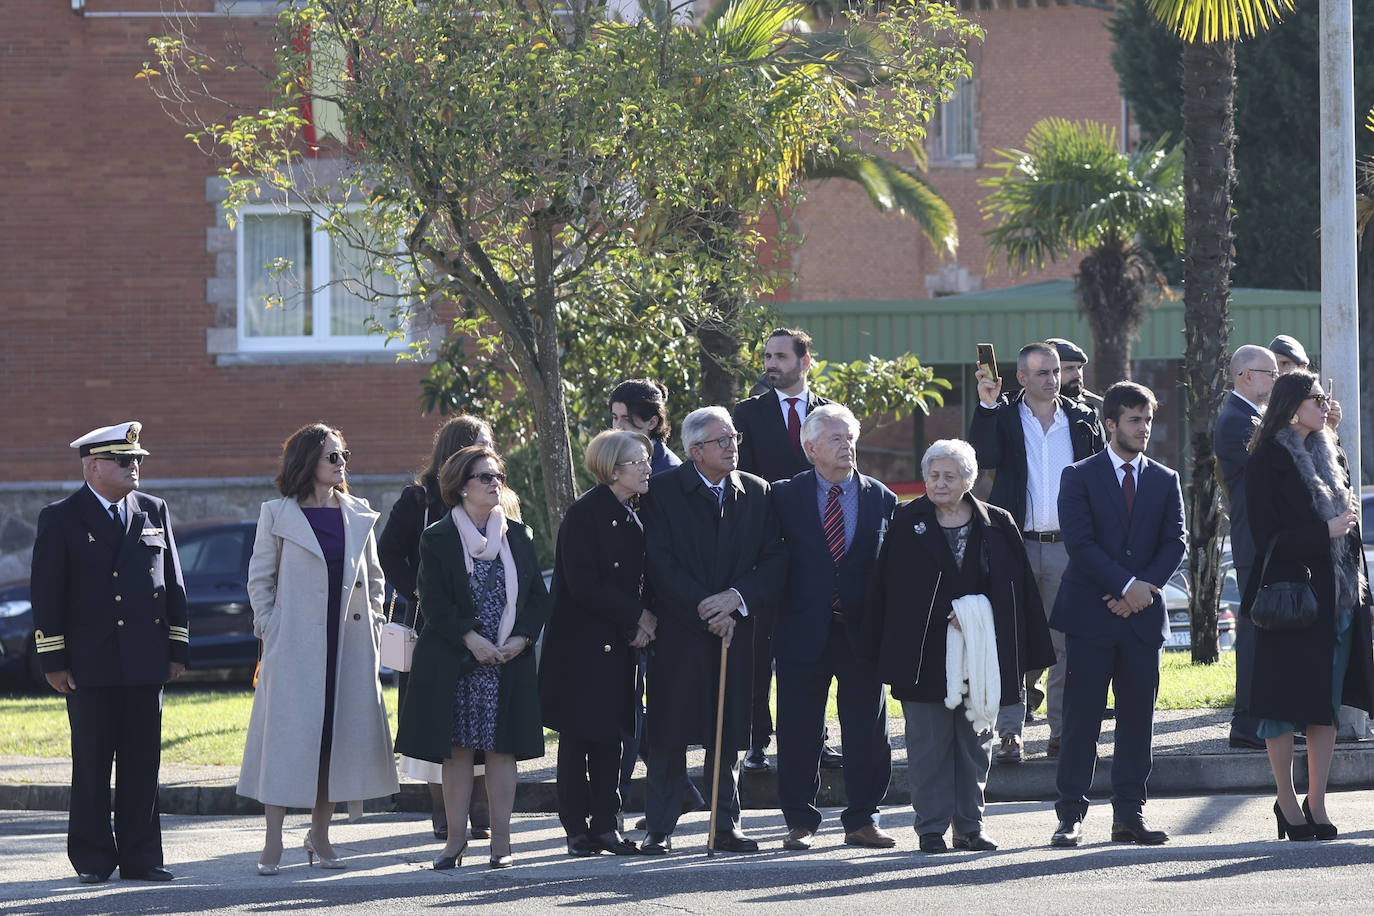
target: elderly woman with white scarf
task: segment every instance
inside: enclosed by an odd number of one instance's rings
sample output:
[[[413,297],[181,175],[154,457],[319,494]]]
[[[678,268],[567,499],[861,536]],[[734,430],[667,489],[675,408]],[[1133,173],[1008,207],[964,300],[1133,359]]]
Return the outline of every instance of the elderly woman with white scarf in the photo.
[[[920,849],[928,854],[948,851],[943,834],[953,826],[953,848],[975,851],[997,850],[997,843],[984,831],[984,791],[991,761],[992,729],[998,706],[1017,702],[1025,670],[1052,665],[1054,655],[1046,619],[1017,524],[1008,512],[974,498],[971,491],[977,471],[975,450],[963,440],[940,440],[929,446],[921,465],[927,494],[897,508],[872,574],[871,594],[862,630],[861,653],[875,660],[879,676],[903,704],[911,795]]]
[[[396,751],[414,758],[442,762],[444,800],[449,826],[448,841],[432,867],[447,870],[462,864],[473,781],[474,751],[484,751],[491,832],[490,864],[493,869],[512,865],[510,827],[515,791],[517,761],[544,755],[534,644],[549,614],[549,601],[528,529],[507,519],[499,505],[506,474],[500,456],[487,446],[470,446],[451,456],[439,473],[440,490],[451,512],[427,528],[421,538],[418,582],[419,608],[425,622],[414,651],[409,687],[398,725]]]
[[[1276,786],[1275,815],[1279,840],[1330,840],[1339,835],[1326,810],[1326,789],[1336,735],[1337,712],[1342,703],[1368,711],[1374,707],[1374,660],[1371,656],[1370,595],[1350,477],[1344,454],[1327,428],[1332,403],[1312,373],[1297,369],[1277,379],[1259,427],[1252,436],[1245,483],[1257,561],[1240,612],[1249,616],[1260,586],[1283,582],[1309,582],[1318,608],[1315,623],[1297,630],[1256,630],[1250,713],[1260,719],[1257,735],[1264,738]],[[1299,805],[1292,779],[1293,732],[1304,728],[1307,742],[1308,797]]]

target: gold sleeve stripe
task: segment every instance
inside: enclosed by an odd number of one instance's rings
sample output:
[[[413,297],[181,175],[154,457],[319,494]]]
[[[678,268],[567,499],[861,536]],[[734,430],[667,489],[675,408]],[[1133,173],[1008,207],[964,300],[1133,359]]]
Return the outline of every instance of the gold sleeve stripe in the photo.
[[[65,639],[64,635],[59,634],[51,637],[40,637],[36,638],[36,643],[41,646],[43,645],[62,644]]]
[[[38,644],[36,647],[38,654],[65,650],[65,644],[64,637],[57,636]]]
[[[188,636],[175,634],[169,634],[169,641],[178,641],[189,644]]]
[[[169,632],[174,635],[188,635],[189,631],[187,627],[183,627],[172,625],[169,628]]]

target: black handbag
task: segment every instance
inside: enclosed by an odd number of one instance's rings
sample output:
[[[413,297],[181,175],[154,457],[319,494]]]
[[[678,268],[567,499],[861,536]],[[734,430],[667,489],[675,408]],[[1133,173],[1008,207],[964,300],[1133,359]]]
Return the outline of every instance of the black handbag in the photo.
[[[1311,585],[1311,572],[1304,567],[1304,581],[1280,581],[1266,584],[1267,566],[1277,542],[1277,532],[1268,545],[1260,573],[1260,585],[1250,609],[1250,617],[1255,627],[1272,631],[1288,631],[1304,629],[1315,624],[1318,614],[1317,600]]]

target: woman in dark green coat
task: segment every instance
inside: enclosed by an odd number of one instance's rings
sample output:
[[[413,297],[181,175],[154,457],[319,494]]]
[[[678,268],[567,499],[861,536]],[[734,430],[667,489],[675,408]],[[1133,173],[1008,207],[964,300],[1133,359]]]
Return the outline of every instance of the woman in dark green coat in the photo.
[[[510,866],[510,821],[514,801],[517,760],[539,757],[544,754],[534,644],[549,614],[548,597],[528,531],[516,522],[509,525],[499,505],[505,477],[502,459],[489,447],[474,446],[461,450],[445,463],[439,475],[440,490],[451,511],[426,529],[421,538],[418,583],[419,607],[425,623],[415,649],[406,700],[400,715],[395,750],[411,757],[442,762],[444,798],[450,837],[433,867],[444,870],[461,864],[473,778],[474,752],[485,751],[487,795],[491,815],[491,867]]]

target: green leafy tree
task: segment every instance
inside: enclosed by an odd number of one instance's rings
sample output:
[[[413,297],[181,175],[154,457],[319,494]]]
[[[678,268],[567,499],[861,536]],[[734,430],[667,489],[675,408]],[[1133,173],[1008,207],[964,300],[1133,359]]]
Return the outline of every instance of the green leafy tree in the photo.
[[[1146,241],[1177,249],[1182,239],[1181,149],[1165,147],[1163,140],[1126,155],[1120,152],[1115,130],[1102,124],[1049,119],[1036,123],[1027,138],[1025,150],[997,150],[998,161],[989,166],[1002,172],[980,182],[993,190],[983,200],[984,215],[997,223],[983,234],[989,239],[989,263],[1003,255],[1010,267],[1025,272],[1076,253],[1084,254],[1075,278],[1079,308],[1092,328],[1097,382],[1101,384],[1129,377],[1130,346],[1145,318],[1150,285],[1167,290],[1164,279]]]
[[[369,252],[371,271],[397,281],[400,313],[459,311],[448,332],[517,377],[531,411],[551,531],[575,496],[561,328],[569,316],[591,316],[603,334],[663,328],[669,312],[696,327],[722,289],[741,301],[770,282],[751,224],[761,209],[800,191],[802,152],[863,139],[881,149],[908,148],[919,141],[934,105],[965,68],[959,40],[970,29],[947,5],[929,0],[854,5],[847,14],[867,39],[818,44],[802,34],[774,28],[761,43],[762,24],[744,19],[706,31],[682,27],[671,17],[628,24],[608,21],[603,0],[429,0],[300,0],[282,8],[268,104],[233,107],[222,117],[209,73],[241,62],[217,60],[183,33],[152,41],[158,61],[145,70],[163,97],[198,126],[194,139],[224,155],[230,210],[256,198],[307,201],[330,228]],[[346,144],[303,143],[301,105],[323,103],[335,110]],[[776,116],[782,96],[792,117]],[[834,73],[853,75],[837,89]]]

